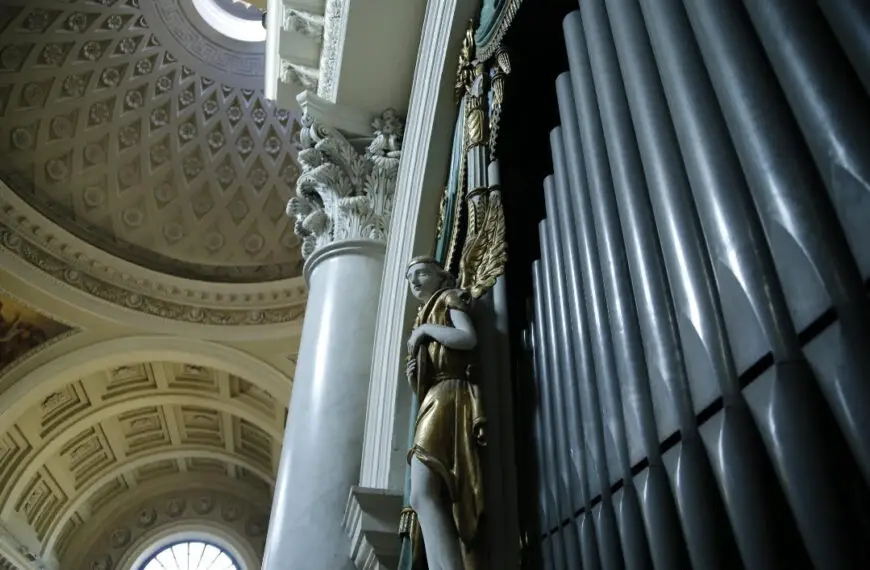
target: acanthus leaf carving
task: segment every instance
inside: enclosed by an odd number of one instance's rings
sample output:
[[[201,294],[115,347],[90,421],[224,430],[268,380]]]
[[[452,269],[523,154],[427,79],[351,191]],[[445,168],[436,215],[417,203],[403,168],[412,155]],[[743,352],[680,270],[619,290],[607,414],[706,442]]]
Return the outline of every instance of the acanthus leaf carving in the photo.
[[[300,137],[302,149],[297,156],[303,170],[297,181],[296,194],[287,204],[287,215],[296,219],[294,229],[302,242],[302,255],[306,259],[318,249],[333,242],[360,239],[386,241],[399,163],[404,125],[402,119],[392,110],[387,110],[373,122],[374,137],[361,154],[337,129],[316,122],[307,114],[303,116]]]

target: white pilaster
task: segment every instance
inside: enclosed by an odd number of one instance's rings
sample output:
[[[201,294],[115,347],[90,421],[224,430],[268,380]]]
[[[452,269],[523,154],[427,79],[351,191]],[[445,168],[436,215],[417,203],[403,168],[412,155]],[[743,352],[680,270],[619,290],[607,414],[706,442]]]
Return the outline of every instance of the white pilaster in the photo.
[[[459,50],[468,21],[477,13],[477,0],[430,0],[427,5],[403,144],[405,158],[399,168],[391,231],[386,253],[384,279],[381,290],[376,328],[377,341],[373,357],[366,419],[363,463],[359,484],[364,487],[386,489],[402,494],[405,467],[410,391],[404,378],[403,337],[408,332],[415,306],[411,304],[404,276],[405,263],[414,255],[431,251],[434,244],[440,194],[447,173],[456,109],[453,90]]]

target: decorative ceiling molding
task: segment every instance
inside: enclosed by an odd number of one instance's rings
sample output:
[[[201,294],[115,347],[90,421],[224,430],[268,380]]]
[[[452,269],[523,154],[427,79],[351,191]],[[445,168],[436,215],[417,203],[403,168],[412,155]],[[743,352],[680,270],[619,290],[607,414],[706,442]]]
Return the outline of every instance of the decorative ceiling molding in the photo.
[[[303,316],[307,292],[301,277],[255,284],[215,284],[173,277],[143,268],[117,258],[87,243],[54,224],[3,186],[0,181],[0,247],[9,251],[63,284],[124,308],[168,319],[208,325],[261,325],[296,321]]]
[[[115,489],[126,489],[127,483],[122,483],[134,472],[153,465],[168,465],[184,459],[188,467],[201,471],[203,476],[220,472],[219,468],[224,469],[228,465],[251,472],[251,468],[258,478],[269,481],[272,486],[275,482],[259,469],[252,466],[249,461],[228,452],[210,449],[201,446],[180,446],[176,449],[154,453],[152,462],[145,457],[130,461],[108,472],[93,484],[84,488],[80,494],[71,499],[52,494],[40,498],[51,503],[62,502],[63,507],[53,511],[36,510],[37,515],[50,517],[51,526],[47,528],[48,534],[44,535],[43,553],[56,553],[58,544],[62,541],[67,521],[79,516],[78,511],[87,508],[102,493],[107,493],[114,499]],[[37,485],[49,481],[39,478]]]
[[[209,28],[193,8],[180,0],[114,1],[9,0],[0,7],[0,174],[14,191],[52,220],[83,239],[135,264],[178,277],[230,283],[278,280],[300,275],[302,262],[292,225],[282,211],[299,171],[296,161],[298,122],[293,113],[278,108],[262,95],[264,44],[234,41]]]
[[[21,495],[24,487],[45,464],[83,434],[100,429],[103,422],[120,423],[123,417],[150,417],[147,412],[155,408],[167,408],[173,410],[208,410],[221,425],[215,427],[218,436],[230,436],[238,426],[259,430],[274,441],[283,439],[282,426],[275,419],[275,410],[270,418],[260,410],[219,396],[210,397],[203,395],[170,393],[169,390],[146,396],[148,405],[143,405],[142,394],[105,406],[88,409],[70,418],[56,429],[57,436],[47,442],[18,468],[17,482],[4,481],[5,487],[0,488],[0,504],[5,505],[2,512],[7,513],[11,511],[9,498]],[[54,400],[73,397],[67,392],[57,392],[45,400],[43,405]],[[233,441],[229,438],[225,444],[232,449]]]
[[[230,476],[213,474],[208,477],[202,477],[199,471],[158,475],[150,478],[117,496],[116,500],[112,501],[91,516],[87,522],[80,526],[77,532],[77,540],[66,549],[67,559],[82,559],[84,555],[99,539],[99,534],[103,529],[112,528],[112,523],[143,504],[167,493],[201,494],[205,492],[241,495],[257,510],[267,511],[271,508],[272,497],[262,486]]]
[[[217,369],[237,377],[248,379],[252,385],[270,394],[279,402],[289,402],[292,383],[290,378],[269,364],[242,351],[225,345],[181,337],[136,335],[99,342],[58,357],[15,380],[8,389],[0,394],[0,434],[8,430],[17,422],[21,408],[30,408],[39,404],[68,385],[88,376],[104,370],[113,369],[154,361],[180,363]]]
[[[163,478],[189,476],[188,485],[200,478],[216,476],[229,479],[260,496],[270,497],[278,464],[287,408],[253,383],[215,369],[183,363],[151,362],[100,370],[81,377],[27,407],[18,407],[12,424],[0,436],[0,519],[14,523],[23,543],[42,560],[62,559],[73,535],[96,516],[141,485]]]

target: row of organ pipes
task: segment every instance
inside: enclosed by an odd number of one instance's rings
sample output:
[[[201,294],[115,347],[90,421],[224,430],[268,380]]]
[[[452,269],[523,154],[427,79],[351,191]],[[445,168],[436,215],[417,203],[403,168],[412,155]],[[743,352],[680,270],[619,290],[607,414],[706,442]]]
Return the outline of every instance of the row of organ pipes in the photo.
[[[542,183],[547,217],[539,223],[540,259],[533,263],[533,317],[526,333],[536,381],[535,428],[541,544],[545,569],[852,569],[870,565],[870,352],[870,10],[859,0],[584,0],[562,25],[570,69],[555,81],[561,123],[550,135],[553,171]]]

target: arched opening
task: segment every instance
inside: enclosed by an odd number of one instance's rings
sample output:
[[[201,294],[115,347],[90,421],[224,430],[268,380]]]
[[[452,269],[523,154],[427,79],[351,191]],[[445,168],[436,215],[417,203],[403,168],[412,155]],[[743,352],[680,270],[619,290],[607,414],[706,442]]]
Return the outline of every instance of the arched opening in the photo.
[[[244,570],[242,566],[236,559],[231,552],[217,544],[198,540],[182,540],[158,548],[141,563],[131,570]]]

